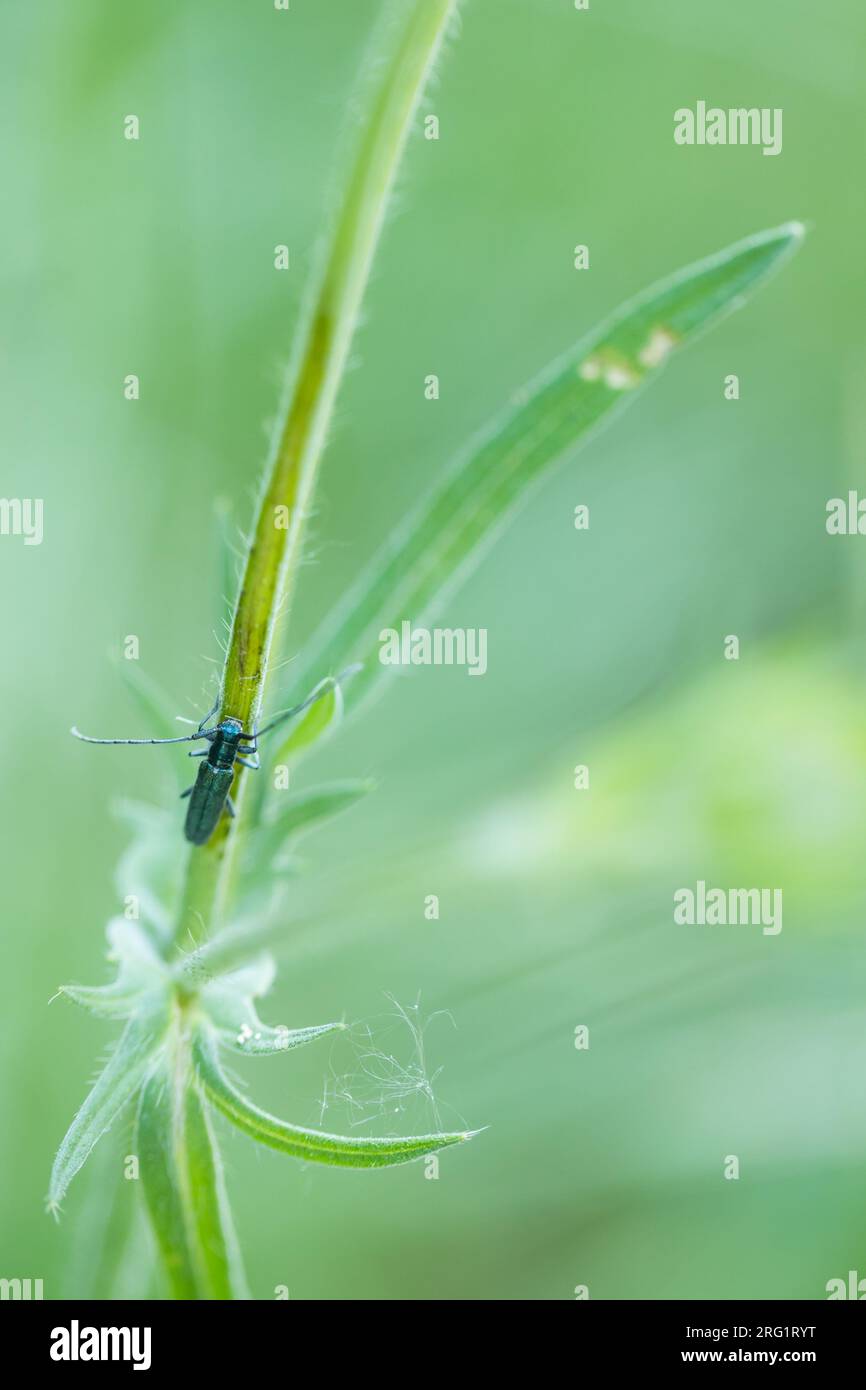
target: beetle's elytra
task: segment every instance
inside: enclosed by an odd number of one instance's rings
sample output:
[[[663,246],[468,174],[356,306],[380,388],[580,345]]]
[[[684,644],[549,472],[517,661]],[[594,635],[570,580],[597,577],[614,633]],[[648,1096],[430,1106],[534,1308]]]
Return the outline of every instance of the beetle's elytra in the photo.
[[[211,731],[203,731],[201,736],[209,739],[210,747],[204,751],[205,759],[200,766],[195,784],[182,795],[190,799],[183,831],[187,840],[196,845],[201,845],[207,842],[217,825],[224,807],[233,815],[234,810],[230,795],[235,773],[235,762],[256,770],[258,766],[256,735],[245,735],[241,721],[230,717],[223,720]],[[255,762],[249,761],[242,754],[248,754],[255,758]]]

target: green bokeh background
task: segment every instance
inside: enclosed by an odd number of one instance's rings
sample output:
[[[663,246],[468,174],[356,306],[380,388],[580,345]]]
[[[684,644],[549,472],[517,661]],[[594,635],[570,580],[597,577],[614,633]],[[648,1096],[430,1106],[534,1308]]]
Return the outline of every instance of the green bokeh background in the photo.
[[[298,1026],[341,1015],[368,1025],[381,1050],[411,1068],[414,1045],[385,994],[432,1016],[425,1050],[442,1121],[491,1127],[426,1181],[422,1164],[377,1174],[307,1170],[223,1130],[230,1187],[255,1296],[334,1299],[567,1299],[584,1283],[593,1298],[821,1298],[828,1279],[866,1268],[866,965],[864,957],[866,794],[866,539],[825,535],[826,500],[866,484],[863,310],[864,10],[860,0],[596,1],[582,14],[567,0],[465,0],[461,31],[423,108],[441,117],[439,142],[412,136],[330,443],[300,594],[284,643],[289,657],[461,442],[548,360],[644,284],[749,233],[798,216],[811,226],[803,251],[753,303],[682,356],[625,418],[543,486],[446,612],[445,624],[489,629],[488,675],[427,667],[404,677],[303,774],[377,777],[378,793],[308,842],[296,904],[337,903],[326,926],[291,932],[267,1018]],[[219,646],[213,498],[228,497],[245,525],[314,249],[352,130],[350,91],[379,7],[375,0],[294,0],[287,15],[267,1],[9,1],[2,10],[2,222],[4,495],[45,498],[44,544],[0,538],[3,722],[0,1277],[43,1277],[46,1297],[106,1295],[95,1252],[107,1162],[77,1179],[59,1226],[41,1210],[52,1155],[110,1037],[106,1026],[51,998],[61,981],[105,979],[103,924],[120,907],[112,876],[127,834],[110,810],[119,796],[161,800],[181,751],[86,750],[67,736],[73,719],[92,732],[147,734],[110,658],[136,633],[143,667],[175,696],[179,713],[203,712]],[[364,1062],[348,1042],[242,1068],[258,1100],[299,1123],[317,1123],[326,1073],[365,1093]],[[784,153],[674,146],[672,111],[698,101],[784,108]],[[724,886],[782,886],[785,929],[675,927],[671,893],[700,879]],[[367,1133],[431,1124],[430,1101],[394,1093],[365,1112]],[[124,1272],[126,1292],[153,1290],[143,1256]],[[291,272],[273,270],[274,244],[291,246]],[[575,243],[590,245],[591,270],[572,269]],[[141,376],[141,401],[123,400],[126,373]],[[141,117],[140,142],[122,139],[125,114]],[[575,764],[591,767],[590,791],[572,789]],[[590,531],[573,530],[576,503],[591,506]],[[723,378],[738,373],[742,399],[724,401]],[[441,400],[423,399],[429,372],[441,375]],[[739,662],[721,656],[728,633],[740,636]],[[425,920],[424,897],[440,896],[440,921]],[[579,1023],[590,1026],[590,1050],[573,1047]],[[336,1099],[325,1119],[335,1129],[348,1117]],[[739,1182],[722,1175],[729,1154],[740,1158]]]

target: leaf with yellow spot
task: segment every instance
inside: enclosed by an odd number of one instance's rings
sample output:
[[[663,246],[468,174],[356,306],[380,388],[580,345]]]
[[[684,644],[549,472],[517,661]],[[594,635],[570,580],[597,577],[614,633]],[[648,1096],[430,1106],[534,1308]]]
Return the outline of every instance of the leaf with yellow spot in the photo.
[[[659,373],[673,352],[738,307],[788,259],[804,238],[803,225],[793,222],[753,236],[680,271],[630,300],[515,396],[512,406],[478,437],[347,594],[305,656],[306,666],[295,673],[302,689],[322,670],[338,670],[350,660],[362,660],[363,669],[346,694],[354,703],[391,669],[378,661],[379,632],[387,628],[398,629],[403,618],[420,624],[442,607],[538,480],[556,463],[569,457]]]

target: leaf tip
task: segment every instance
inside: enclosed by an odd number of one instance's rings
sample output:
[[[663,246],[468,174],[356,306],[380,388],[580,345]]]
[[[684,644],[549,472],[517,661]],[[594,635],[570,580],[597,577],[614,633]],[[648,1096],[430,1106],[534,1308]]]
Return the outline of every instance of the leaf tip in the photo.
[[[800,220],[793,219],[777,227],[768,229],[747,239],[743,246],[744,251],[751,249],[769,253],[773,263],[792,254],[799,249],[809,230],[807,224]]]

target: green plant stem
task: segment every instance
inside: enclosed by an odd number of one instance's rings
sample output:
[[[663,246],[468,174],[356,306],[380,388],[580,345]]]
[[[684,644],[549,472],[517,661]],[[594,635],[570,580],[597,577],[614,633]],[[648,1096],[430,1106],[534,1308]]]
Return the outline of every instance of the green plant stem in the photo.
[[[458,0],[416,0],[409,8],[400,39],[372,107],[320,280],[289,377],[245,567],[222,678],[220,716],[232,715],[251,728],[259,717],[277,615],[288,610],[300,559],[305,529],[327,433],[399,162],[418,104]],[[224,817],[208,844],[191,852],[177,932],[178,944],[185,948],[206,938],[223,915],[239,827]],[[232,793],[240,816],[243,808],[243,776],[239,770]]]

